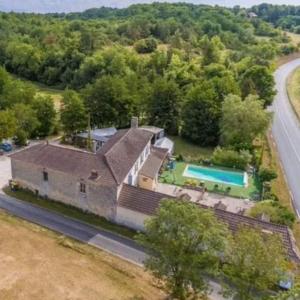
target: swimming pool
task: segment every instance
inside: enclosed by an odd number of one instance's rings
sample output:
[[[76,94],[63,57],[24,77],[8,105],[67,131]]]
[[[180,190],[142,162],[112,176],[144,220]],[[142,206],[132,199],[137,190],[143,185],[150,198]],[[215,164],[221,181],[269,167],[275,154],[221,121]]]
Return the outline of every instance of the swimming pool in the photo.
[[[183,174],[184,178],[185,177],[197,178],[195,179],[210,181],[223,184],[227,184],[236,186],[245,187],[248,185],[248,176],[246,172],[242,172],[230,171],[220,169],[191,165],[187,165]]]

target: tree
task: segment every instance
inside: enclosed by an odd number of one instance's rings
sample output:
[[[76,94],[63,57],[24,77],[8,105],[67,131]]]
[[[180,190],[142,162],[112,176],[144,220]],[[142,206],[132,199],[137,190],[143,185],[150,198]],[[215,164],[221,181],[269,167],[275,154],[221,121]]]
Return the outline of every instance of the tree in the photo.
[[[35,110],[37,118],[39,121],[39,126],[36,128],[35,133],[36,136],[44,137],[49,135],[53,132],[54,124],[55,126],[56,113],[53,100],[50,96],[38,96],[34,101],[32,107]]]
[[[82,100],[78,94],[74,91],[68,90],[64,92],[62,103],[61,112],[61,120],[64,130],[67,135],[71,135],[75,133],[83,130],[87,128],[88,122],[87,114]]]
[[[194,295],[205,294],[207,290],[207,284],[205,274],[216,272],[219,266],[220,253],[225,251],[227,232],[223,225],[219,224],[213,214],[210,210],[201,208],[191,202],[170,200],[164,200],[160,205],[158,212],[156,216],[146,221],[145,226],[145,234],[138,237],[139,242],[148,250],[149,257],[146,261],[145,265],[154,275],[157,278],[163,282],[166,289],[175,299],[186,299],[190,294]]]
[[[264,66],[254,65],[244,72],[244,73],[241,77],[241,84],[242,96],[245,97],[250,94],[257,94],[260,99],[262,99],[264,106],[270,105],[271,104],[276,93],[274,89],[275,84],[272,72],[268,68]]]
[[[176,83],[172,80],[168,80],[164,78],[158,78],[154,83],[150,94],[149,105],[149,124],[156,126],[161,127],[165,129],[167,133],[175,135],[178,133],[180,113],[181,109],[181,94],[179,88]]]
[[[20,145],[25,145],[28,139],[33,136],[33,134],[35,131],[40,125],[35,112],[31,106],[21,103],[15,105],[12,109],[13,114],[14,114],[16,121],[16,143]]]
[[[220,54],[220,50],[224,48],[224,46],[218,36],[214,36],[214,37],[210,39],[205,35],[200,42],[200,46],[202,51],[202,65],[204,66],[208,65],[212,63],[217,63],[219,62],[221,57]]]
[[[205,82],[195,86],[188,92],[183,110],[182,117],[183,124],[182,127],[182,134],[186,139],[203,146],[213,146],[217,144],[219,139],[219,122],[221,115],[220,106],[217,100],[217,95],[213,85],[209,82]]]
[[[135,45],[135,50],[139,53],[143,54],[144,53],[151,53],[155,51],[157,47],[157,41],[153,38],[146,38],[148,39],[139,40]]]
[[[14,136],[16,129],[16,120],[14,115],[11,111],[5,110],[0,111],[0,144],[4,138],[5,139],[12,137],[13,136]]]
[[[88,110],[91,115],[91,124],[98,127],[107,126],[125,127],[129,124],[135,104],[129,92],[129,90],[123,78],[115,76],[103,76],[92,85],[88,85],[83,92],[85,103]]]
[[[250,95],[244,101],[238,96],[234,95],[230,95],[226,97],[222,106],[221,131],[221,136],[223,144],[233,146],[238,149],[247,148],[252,148],[252,142],[255,137],[265,131],[269,124],[270,118],[270,114],[264,110],[261,101],[256,96]]]
[[[256,218],[262,216],[260,215],[265,215],[269,217],[271,222],[277,224],[288,225],[286,226],[292,227],[296,219],[294,213],[293,213],[286,207],[281,205],[278,201],[270,200],[266,200],[259,202],[251,209],[250,214],[252,217]]]
[[[267,168],[261,167],[263,168],[260,168],[259,172],[259,176],[260,180],[262,183],[267,182],[269,182],[277,178],[277,174],[275,170]]]
[[[229,282],[234,285],[234,294],[241,300],[251,300],[256,299],[258,293],[262,293],[266,292],[275,285],[282,279],[282,275],[286,269],[286,254],[284,251],[282,240],[279,236],[267,233],[263,233],[255,229],[243,227],[235,235],[229,252],[226,258],[226,264],[224,267],[224,273]]]

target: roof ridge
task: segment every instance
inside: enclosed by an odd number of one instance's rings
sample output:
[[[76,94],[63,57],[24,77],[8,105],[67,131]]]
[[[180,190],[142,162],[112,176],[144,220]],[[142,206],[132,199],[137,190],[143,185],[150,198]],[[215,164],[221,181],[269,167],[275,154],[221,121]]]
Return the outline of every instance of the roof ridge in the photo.
[[[93,155],[93,157],[96,153],[81,149],[80,149],[73,147],[69,147],[62,145],[58,144],[44,143],[45,144],[41,144],[45,146],[45,147],[50,146],[56,148],[69,150],[72,151],[86,154],[91,155]]]
[[[134,128],[129,128],[123,136],[117,141],[112,146],[106,153],[104,153],[105,158],[107,154],[108,155],[114,148],[118,143],[119,145],[119,142],[123,140],[126,135],[127,137],[128,133]]]

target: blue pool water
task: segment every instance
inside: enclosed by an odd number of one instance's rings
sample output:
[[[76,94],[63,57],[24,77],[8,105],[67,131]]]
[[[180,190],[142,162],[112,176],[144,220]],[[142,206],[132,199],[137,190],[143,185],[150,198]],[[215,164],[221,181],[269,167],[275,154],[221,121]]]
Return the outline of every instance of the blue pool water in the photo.
[[[188,165],[185,170],[183,174],[183,176],[188,177],[197,178],[195,179],[210,181],[223,184],[227,184],[244,187],[247,185],[247,174],[243,172],[238,172],[230,171],[219,169],[190,165]]]

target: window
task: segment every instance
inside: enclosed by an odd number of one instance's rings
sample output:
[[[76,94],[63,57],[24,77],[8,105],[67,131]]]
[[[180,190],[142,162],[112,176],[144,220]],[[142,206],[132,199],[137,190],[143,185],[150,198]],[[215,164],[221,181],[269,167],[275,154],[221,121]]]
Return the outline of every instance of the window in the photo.
[[[86,193],[86,184],[81,182],[80,185],[80,192],[82,193]]]
[[[43,179],[44,181],[48,181],[48,172],[44,171],[43,172]]]
[[[135,165],[134,170],[135,168],[135,173],[137,173],[138,169],[138,161]]]

